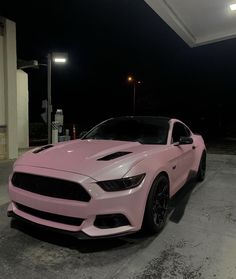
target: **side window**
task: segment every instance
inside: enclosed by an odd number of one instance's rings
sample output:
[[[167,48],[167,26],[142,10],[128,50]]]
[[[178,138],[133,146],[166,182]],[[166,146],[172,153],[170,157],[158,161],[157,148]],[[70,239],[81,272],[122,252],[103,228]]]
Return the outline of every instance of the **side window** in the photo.
[[[182,137],[189,137],[190,135],[190,131],[182,124],[178,122],[177,121],[174,125],[172,133],[172,143],[180,142],[179,141],[181,136]]]

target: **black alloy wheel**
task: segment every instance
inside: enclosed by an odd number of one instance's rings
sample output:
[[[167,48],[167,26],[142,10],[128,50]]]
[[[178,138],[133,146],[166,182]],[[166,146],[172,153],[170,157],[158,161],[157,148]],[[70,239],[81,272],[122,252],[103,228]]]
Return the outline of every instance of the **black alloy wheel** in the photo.
[[[203,181],[205,179],[206,167],[206,154],[205,150],[202,154],[201,159],[200,161],[198,170],[197,175],[197,180],[199,181]]]
[[[144,219],[144,228],[151,234],[159,232],[164,226],[166,222],[168,209],[169,197],[169,181],[166,175],[161,174],[154,181],[148,196],[145,212]]]

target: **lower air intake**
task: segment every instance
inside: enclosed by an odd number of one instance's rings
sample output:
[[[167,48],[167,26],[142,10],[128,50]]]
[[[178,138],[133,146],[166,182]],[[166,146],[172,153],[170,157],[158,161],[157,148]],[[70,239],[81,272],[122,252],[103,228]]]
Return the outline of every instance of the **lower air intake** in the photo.
[[[65,216],[59,215],[37,210],[26,206],[18,203],[16,203],[16,205],[19,210],[28,214],[39,218],[42,219],[55,222],[64,224],[68,225],[79,226],[82,224],[83,220],[84,219],[78,218]]]

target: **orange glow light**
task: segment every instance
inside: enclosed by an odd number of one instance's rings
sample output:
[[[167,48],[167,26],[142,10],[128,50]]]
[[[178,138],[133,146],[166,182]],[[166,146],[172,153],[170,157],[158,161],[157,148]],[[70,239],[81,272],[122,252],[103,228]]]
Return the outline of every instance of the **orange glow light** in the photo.
[[[133,81],[133,79],[130,75],[128,78],[128,81]]]

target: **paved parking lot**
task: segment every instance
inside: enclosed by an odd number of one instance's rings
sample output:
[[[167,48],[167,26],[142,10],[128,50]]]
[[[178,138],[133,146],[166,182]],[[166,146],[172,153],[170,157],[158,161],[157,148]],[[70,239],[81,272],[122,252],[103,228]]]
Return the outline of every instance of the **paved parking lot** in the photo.
[[[6,210],[8,201],[7,190],[7,180],[13,161],[0,162],[0,278],[55,278],[106,279],[110,278],[131,279],[173,278],[194,279],[203,278],[236,279],[236,155],[208,154],[207,175],[205,182],[197,184],[193,181],[189,183],[176,196],[171,203],[169,218],[167,225],[161,233],[154,237],[149,237],[139,233],[125,237],[110,239],[81,241],[70,237],[44,231],[16,222],[11,222],[6,216]]]

